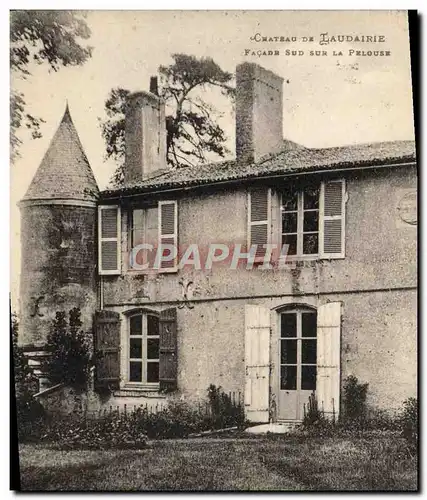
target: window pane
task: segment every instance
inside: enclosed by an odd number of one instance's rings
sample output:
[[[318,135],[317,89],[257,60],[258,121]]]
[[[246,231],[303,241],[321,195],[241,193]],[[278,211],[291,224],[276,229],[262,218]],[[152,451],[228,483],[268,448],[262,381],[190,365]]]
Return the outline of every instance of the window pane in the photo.
[[[157,316],[149,315],[147,317],[147,334],[148,336],[152,336],[159,335],[159,320]]]
[[[297,340],[281,340],[281,364],[297,364]]]
[[[318,211],[307,211],[305,212],[304,213],[304,218],[303,231],[305,232],[318,231]]]
[[[132,316],[130,319],[130,335],[141,335],[142,333],[142,318],[141,314],[136,316]]]
[[[130,341],[130,358],[142,358],[142,339],[140,338],[131,338]]]
[[[298,196],[297,191],[291,189],[287,189],[283,191],[282,192],[282,210],[297,210],[297,206]]]
[[[296,255],[297,249],[297,235],[284,235],[286,236],[282,236],[282,245],[289,245],[286,256],[287,255]]]
[[[306,312],[301,314],[302,320],[302,337],[316,337],[317,335],[317,314],[314,312]]]
[[[302,369],[302,374],[301,388],[304,390],[315,390],[316,388],[316,366],[304,366],[303,364]],[[319,406],[321,406],[322,402],[320,400],[319,402]]]
[[[159,380],[159,363],[157,362],[148,362],[147,365],[147,382],[158,382]]]
[[[307,255],[310,254],[317,254],[318,252],[318,234],[304,234],[303,237],[303,254]]]
[[[132,228],[133,230],[137,229],[141,230],[143,229],[144,211],[143,209],[134,209],[132,212]]]
[[[137,362],[131,361],[130,364],[130,369],[129,380],[132,382],[141,382],[142,380],[142,362]]]
[[[281,366],[280,387],[281,390],[296,390],[297,384],[297,366]]]
[[[294,313],[284,313],[282,314],[281,315],[281,337],[296,337],[296,328],[297,330],[296,323],[296,314]]]
[[[147,359],[159,359],[159,339],[157,338],[151,338],[147,339]]]
[[[146,228],[149,229],[157,229],[158,222],[158,207],[154,207],[146,209]]]
[[[315,364],[316,364],[317,348],[316,350],[317,344],[317,340],[315,339],[313,340],[303,340],[302,343],[302,363]]]
[[[285,233],[296,233],[297,231],[297,212],[285,212],[283,213],[282,214],[282,232]]]
[[[306,209],[310,209],[319,208],[319,188],[317,187],[309,187],[304,190],[303,199],[304,197],[304,208]]]
[[[132,248],[143,243],[144,243],[144,233],[142,229],[136,229],[132,231],[132,240],[131,242]]]

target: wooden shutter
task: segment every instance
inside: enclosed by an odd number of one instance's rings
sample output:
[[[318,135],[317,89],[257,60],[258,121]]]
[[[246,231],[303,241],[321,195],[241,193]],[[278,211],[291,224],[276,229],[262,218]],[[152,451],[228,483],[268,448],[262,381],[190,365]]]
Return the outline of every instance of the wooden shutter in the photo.
[[[264,244],[270,243],[271,227],[271,189],[267,188],[249,190],[248,197],[248,252],[252,245],[257,245],[257,251],[255,260],[262,261],[266,251],[263,247]]]
[[[178,205],[176,201],[159,201],[159,245],[163,244],[174,245],[177,249],[178,243]],[[160,262],[160,269],[164,272],[172,272],[177,270],[178,257],[176,256],[173,260]]]
[[[120,318],[119,314],[113,311],[103,310],[95,313],[95,350],[96,372],[96,381],[98,386],[113,386],[118,387],[120,380]]]
[[[335,180],[322,183],[321,187],[320,208],[320,252],[322,258],[341,258],[345,257],[345,180]]]
[[[256,422],[265,423],[269,421],[269,383],[270,361],[270,311],[266,308],[254,305],[245,305],[245,366],[246,370],[245,381],[245,410],[246,418],[252,422]]]
[[[121,268],[121,219],[119,206],[112,205],[110,206],[98,206],[98,256],[99,274],[104,275],[109,275],[120,274]]]
[[[176,308],[172,308],[161,311],[159,319],[159,334],[160,338],[159,343],[159,374],[160,390],[165,391],[174,391],[177,387],[177,315]]]
[[[319,408],[324,410],[325,417],[337,419],[339,414],[340,400],[340,359],[341,355],[340,350],[341,324],[341,302],[330,302],[319,307],[317,314],[317,370],[316,393]]]

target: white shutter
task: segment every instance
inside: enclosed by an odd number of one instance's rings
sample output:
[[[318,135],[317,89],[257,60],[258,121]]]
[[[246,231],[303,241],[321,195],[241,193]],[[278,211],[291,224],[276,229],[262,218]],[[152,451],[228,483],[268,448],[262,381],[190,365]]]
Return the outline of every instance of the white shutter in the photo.
[[[98,207],[98,266],[100,275],[111,275],[120,274],[121,270],[121,215],[120,207],[115,205],[104,205]]]
[[[345,180],[334,180],[321,183],[320,208],[320,243],[319,241],[320,255],[323,258],[345,258]]]
[[[266,308],[254,305],[245,305],[245,365],[246,369],[245,382],[245,414],[247,419],[252,422],[256,422],[265,423],[269,421],[269,383],[270,361],[270,311]]]
[[[248,252],[252,245],[257,245],[256,260],[263,260],[266,251],[263,247],[264,244],[270,244],[271,226],[271,188],[263,188],[249,191],[248,196]]]
[[[341,326],[341,302],[330,302],[319,307],[317,313],[317,370],[316,395],[319,407],[324,411],[325,417],[337,419],[339,414],[340,398],[340,348]]]
[[[159,246],[162,244],[169,245],[173,245],[178,252],[178,206],[177,201],[160,201],[158,209],[159,233]],[[159,270],[162,272],[173,272],[177,271],[178,255],[173,260],[161,261]]]

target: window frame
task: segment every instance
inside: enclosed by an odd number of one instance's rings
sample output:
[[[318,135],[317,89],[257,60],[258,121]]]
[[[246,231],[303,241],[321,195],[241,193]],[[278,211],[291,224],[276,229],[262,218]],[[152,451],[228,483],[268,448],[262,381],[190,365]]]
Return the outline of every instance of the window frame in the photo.
[[[147,366],[149,362],[157,362],[160,370],[160,328],[157,335],[148,335],[147,322],[148,316],[155,316],[159,321],[160,317],[159,312],[153,311],[137,310],[126,315],[126,324],[125,357],[126,362],[125,367],[125,387],[154,390],[158,390],[160,386],[160,379],[156,382],[147,382]],[[149,360],[147,356],[147,339],[156,337],[159,341],[159,358]],[[130,361],[141,361],[143,366],[141,381],[130,381]],[[131,358],[130,353],[130,342],[131,338],[141,338],[141,358]],[[140,315],[142,319],[141,324],[141,335],[131,335],[130,327],[131,319]]]
[[[297,187],[296,191],[298,196],[297,200],[297,253],[294,255],[286,255],[286,262],[305,261],[329,259],[341,259],[345,258],[345,246],[346,238],[345,234],[346,222],[346,204],[347,200],[346,189],[346,181],[342,178],[325,181],[318,181],[319,197],[318,220],[318,252],[315,254],[307,254],[299,253],[303,248],[303,234],[314,233],[310,231],[306,232],[303,231],[304,203],[304,193],[308,186]],[[341,253],[324,253],[324,224],[325,220],[342,220],[341,239]],[[341,215],[329,216],[324,216],[325,198],[325,185],[332,182],[340,183],[342,188],[341,211]],[[279,210],[278,238],[281,246],[283,245],[282,240],[284,234],[296,234],[294,233],[282,233],[283,195],[283,191],[279,189],[277,191]]]
[[[133,247],[133,238],[135,230],[133,220],[135,210],[143,210],[143,235],[145,240],[146,230],[146,218],[148,209],[155,209],[157,212],[157,227],[156,229],[157,237],[155,250],[157,251],[161,243],[162,239],[174,237],[176,246],[178,243],[178,200],[159,200],[152,203],[138,205],[138,203],[128,208],[128,212],[127,245],[129,258]],[[166,205],[168,204],[174,204],[174,225],[175,233],[172,235],[166,235],[161,233],[161,215],[162,205]],[[165,268],[161,267],[157,268],[149,267],[145,269],[132,269],[128,260],[127,264],[127,271],[133,274],[166,273],[176,273],[178,270],[178,254],[175,260],[175,264],[173,267]]]
[[[317,310],[312,308],[301,306],[303,307],[293,307],[284,309],[279,312],[279,347],[278,357],[279,361],[278,372],[278,377],[279,391],[295,391],[299,393],[302,391],[316,391],[317,387],[317,373],[318,369],[317,356],[318,341],[317,328]],[[282,366],[296,366],[296,385],[295,389],[281,389],[281,370]],[[286,314],[291,314],[296,315],[296,337],[282,337],[281,327],[282,315]],[[282,340],[289,341],[295,341],[297,346],[296,351],[296,363],[281,363]],[[313,314],[316,316],[316,336],[314,337],[302,336],[302,315],[306,313]],[[302,359],[302,348],[304,340],[316,340],[316,363],[304,363]],[[316,368],[315,389],[302,389],[302,370],[303,366],[313,366]]]

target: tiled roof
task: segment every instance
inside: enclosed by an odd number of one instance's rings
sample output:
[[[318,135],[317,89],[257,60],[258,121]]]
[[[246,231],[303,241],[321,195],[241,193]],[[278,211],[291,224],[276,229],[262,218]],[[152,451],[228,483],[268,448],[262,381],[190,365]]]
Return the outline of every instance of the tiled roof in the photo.
[[[56,199],[69,199],[87,201],[95,201],[98,197],[99,189],[73,123],[67,106],[61,122],[37,171],[29,187],[23,200]]]
[[[270,176],[275,175],[341,168],[349,168],[416,161],[415,141],[401,141],[361,144],[339,147],[316,149],[303,147],[289,141],[285,141],[284,151],[265,157],[257,163],[249,164],[240,164],[233,160],[187,168],[160,172],[143,181],[136,184],[118,189],[112,189],[103,191],[102,195],[106,197],[178,187],[195,186],[211,183]]]

